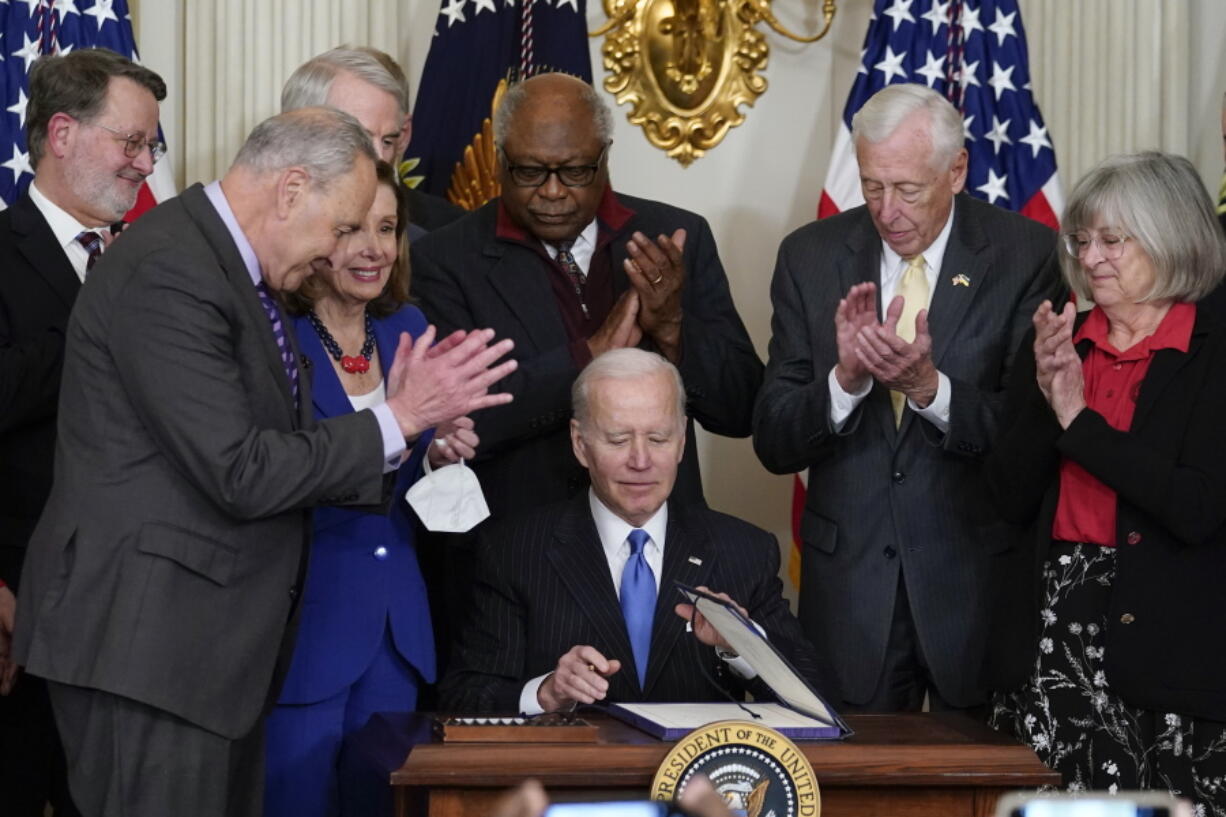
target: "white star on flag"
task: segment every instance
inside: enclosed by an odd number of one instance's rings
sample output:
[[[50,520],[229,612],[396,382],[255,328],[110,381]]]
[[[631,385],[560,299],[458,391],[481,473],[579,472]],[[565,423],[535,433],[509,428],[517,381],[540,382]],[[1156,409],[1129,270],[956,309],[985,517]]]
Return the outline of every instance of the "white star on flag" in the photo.
[[[893,26],[893,30],[897,31],[902,22],[909,22],[914,23],[916,18],[911,14],[910,8],[914,0],[894,0],[894,4],[883,12],[885,16],[892,18]]]
[[[977,76],[979,60],[971,63],[967,63],[962,70],[959,80],[964,93],[968,87],[972,85],[978,87],[982,86]]]
[[[975,189],[985,194],[988,197],[991,204],[995,204],[998,198],[1009,199],[1005,186],[1007,179],[1007,174],[997,177],[993,169],[989,168],[988,172],[989,176],[988,181]]]
[[[1012,81],[1011,76],[1016,66],[1011,64],[1005,69],[993,60],[993,69],[992,76],[988,83],[993,89],[995,93],[995,99],[999,100],[1004,91],[1008,90],[1013,91],[1017,90]]]
[[[868,68],[864,61],[865,53],[866,55],[868,49],[862,48],[860,52],[859,67],[857,73],[860,74],[868,74]]]
[[[29,161],[28,153],[23,153],[17,145],[13,145],[13,158],[5,162],[1,165],[13,171],[14,184],[18,180],[23,173],[27,173],[34,174]]]
[[[440,14],[448,17],[448,26],[449,28],[457,22],[464,23],[466,19],[463,13],[463,8],[466,0],[450,0],[449,4],[441,9]]]
[[[1052,145],[1047,134],[1047,127],[1041,126],[1032,119],[1029,123],[1029,131],[1028,135],[1019,139],[1020,143],[1028,145],[1032,148],[1032,157],[1037,157],[1042,148],[1052,149]]]
[[[998,154],[1002,144],[1012,144],[1012,140],[1007,136],[1007,129],[1012,120],[1006,119],[1003,123],[993,114],[993,125],[990,131],[985,134],[985,138],[993,143],[993,147],[994,155]]]
[[[886,53],[883,60],[874,65],[874,69],[883,72],[885,84],[890,84],[894,75],[904,79],[906,78],[906,71],[901,67],[902,63],[906,56],[906,52],[895,55],[890,47],[887,46]]]
[[[24,128],[25,124],[26,109],[28,103],[28,99],[23,90],[19,88],[18,98],[17,101],[6,109],[8,112],[18,114],[20,126]]]
[[[31,40],[28,35],[23,32],[23,36],[24,44],[22,48],[12,52],[12,56],[23,58],[25,62],[25,72],[28,72],[32,63],[40,56],[37,43]]]
[[[965,140],[973,142],[976,141],[971,129],[971,125],[976,116],[971,115],[967,117],[964,117],[963,121],[964,135]]]
[[[944,64],[946,57],[943,56],[937,59],[930,49],[927,54],[925,64],[923,67],[916,69],[915,73],[925,78],[926,83],[931,89],[937,81],[944,79]]]
[[[932,6],[920,17],[930,22],[932,26],[932,35],[935,37],[941,26],[947,24],[949,20],[949,14],[950,0],[942,3],[938,0],[934,0]]]
[[[1014,26],[1014,20],[1017,16],[1017,12],[1013,12],[1007,15],[1003,15],[999,9],[996,9],[996,20],[989,26],[989,30],[996,34],[998,38],[998,45],[1002,45],[1008,36],[1012,36],[1016,37],[1016,32]]]
[[[474,8],[474,17],[478,16],[482,10],[487,10],[497,15],[497,10],[494,4],[494,0],[473,0]]]
[[[76,14],[80,15],[80,12],[76,6],[76,0],[54,0],[53,10],[60,12],[60,20],[63,21],[67,14]]]
[[[556,8],[561,9],[565,5],[570,5],[575,12],[578,13],[577,0],[558,0]]]
[[[964,41],[969,42],[971,35],[977,31],[983,32],[984,28],[980,21],[980,8],[977,6],[972,8],[968,5],[963,8],[960,23],[964,33]]]
[[[113,10],[113,0],[96,0],[94,6],[84,12],[84,14],[96,17],[98,30],[101,31],[105,21],[110,20],[118,23],[118,19]]]

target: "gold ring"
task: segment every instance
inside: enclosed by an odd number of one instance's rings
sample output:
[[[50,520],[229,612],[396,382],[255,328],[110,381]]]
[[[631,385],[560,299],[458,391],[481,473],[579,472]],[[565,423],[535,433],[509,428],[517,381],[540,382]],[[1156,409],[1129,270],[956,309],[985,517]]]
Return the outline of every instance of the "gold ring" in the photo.
[[[655,279],[650,281],[650,284],[654,286],[658,284],[663,280],[664,276],[661,274]]]
[[[595,665],[591,663],[586,664],[588,670],[592,672],[597,672],[597,669]]]

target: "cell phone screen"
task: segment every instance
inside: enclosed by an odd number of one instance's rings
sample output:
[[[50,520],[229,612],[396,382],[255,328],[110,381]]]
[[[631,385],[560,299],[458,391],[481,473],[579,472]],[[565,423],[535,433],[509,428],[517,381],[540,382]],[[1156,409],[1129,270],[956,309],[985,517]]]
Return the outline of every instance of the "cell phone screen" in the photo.
[[[582,803],[556,803],[546,808],[545,817],[668,817],[670,810],[669,804],[655,801],[610,801],[608,802]]]
[[[1012,811],[1010,817],[1172,817],[1170,809],[1165,806],[1140,805],[1125,799],[1093,800],[1066,799],[1064,800],[1042,800],[1029,803]]]

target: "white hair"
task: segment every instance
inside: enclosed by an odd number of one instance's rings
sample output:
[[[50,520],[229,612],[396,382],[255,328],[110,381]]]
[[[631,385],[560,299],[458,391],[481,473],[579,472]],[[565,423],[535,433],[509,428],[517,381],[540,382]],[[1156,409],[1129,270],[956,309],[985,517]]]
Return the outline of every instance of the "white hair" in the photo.
[[[505,93],[494,115],[492,124],[495,144],[503,146],[508,132],[518,110],[531,93],[531,80],[540,77],[550,76],[550,74],[540,74],[530,79],[512,83]],[[599,141],[603,144],[611,143],[613,128],[613,114],[606,102],[592,85],[575,77],[570,77],[582,85],[579,97],[586,105],[593,120]]]
[[[900,83],[887,86],[870,97],[852,118],[852,132],[853,144],[862,140],[872,143],[878,143],[890,138],[912,113],[922,110],[927,112],[932,150],[930,159],[933,167],[943,169],[952,164],[965,142],[963,121],[961,115],[948,99],[926,86],[909,83]]]
[[[378,55],[383,53],[372,49],[341,46],[318,55],[299,66],[284,84],[281,96],[281,112],[302,108],[326,105],[331,85],[339,74],[345,72],[370,85],[393,96],[402,116],[408,112],[409,103],[407,83],[397,79]],[[382,54],[390,63],[391,58]]]
[[[670,362],[658,354],[633,347],[610,350],[596,357],[582,370],[572,386],[572,404],[573,416],[582,426],[586,426],[590,418],[590,392],[592,383],[599,380],[632,380],[660,374],[664,374],[672,385],[675,398],[675,413],[679,425],[683,425],[685,418],[685,394],[683,381],[677,368]]]
[[[334,179],[350,171],[359,157],[364,156],[374,163],[377,159],[370,138],[355,118],[334,108],[308,107],[277,115],[263,121],[253,129],[234,160],[234,167],[245,167],[262,172],[278,171],[297,166],[305,168],[313,183],[326,189]]]

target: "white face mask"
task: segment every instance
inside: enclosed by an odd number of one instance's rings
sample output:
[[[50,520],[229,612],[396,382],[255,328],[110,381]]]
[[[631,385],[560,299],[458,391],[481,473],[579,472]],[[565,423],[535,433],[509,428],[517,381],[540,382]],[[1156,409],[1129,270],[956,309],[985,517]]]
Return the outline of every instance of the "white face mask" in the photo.
[[[406,494],[406,499],[426,528],[434,532],[464,533],[470,530],[490,515],[479,481],[474,473],[461,461],[433,470],[427,456],[423,461],[425,474],[412,485]]]

